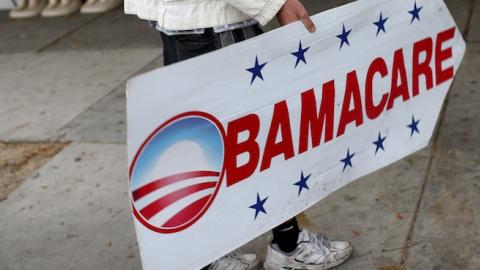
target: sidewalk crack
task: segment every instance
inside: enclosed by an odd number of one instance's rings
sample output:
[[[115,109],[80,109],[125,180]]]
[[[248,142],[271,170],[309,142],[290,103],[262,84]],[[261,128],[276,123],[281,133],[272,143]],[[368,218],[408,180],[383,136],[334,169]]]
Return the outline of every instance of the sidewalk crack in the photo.
[[[40,48],[36,50],[36,53],[40,53],[54,46],[64,39],[70,36],[75,33],[81,28],[92,23],[97,19],[101,17],[100,15],[95,15],[97,16],[94,16],[89,20],[82,24],[64,33],[58,37],[48,43]]]
[[[409,254],[411,248],[415,246],[420,243],[413,243],[414,232],[416,223],[419,215],[421,205],[422,205],[426,187],[431,175],[432,165],[438,149],[438,139],[441,128],[444,121],[446,112],[446,108],[448,107],[451,91],[449,91],[441,111],[440,118],[437,125],[432,142],[432,145],[428,160],[427,167],[423,178],[419,196],[416,205],[403,248],[399,266],[401,270],[406,270],[406,262],[408,258]],[[474,7],[475,9],[476,0],[470,0],[470,7],[466,26],[462,34],[466,40],[470,31],[471,22],[473,15]],[[454,89],[453,88],[455,81],[454,81],[450,89]]]
[[[451,91],[449,91],[444,103],[441,111],[440,116],[432,141],[432,145],[430,153],[428,159],[427,167],[422,182],[422,184],[417,202],[415,208],[404,245],[402,249],[402,255],[400,261],[400,269],[406,270],[405,265],[409,255],[410,248],[412,248],[420,243],[413,243],[414,231],[416,222],[418,218],[423,199],[427,185],[431,175],[432,165],[438,149],[438,139],[441,128],[444,121],[446,112],[446,108],[448,107]],[[454,85],[454,81],[453,83],[450,89],[452,89]]]

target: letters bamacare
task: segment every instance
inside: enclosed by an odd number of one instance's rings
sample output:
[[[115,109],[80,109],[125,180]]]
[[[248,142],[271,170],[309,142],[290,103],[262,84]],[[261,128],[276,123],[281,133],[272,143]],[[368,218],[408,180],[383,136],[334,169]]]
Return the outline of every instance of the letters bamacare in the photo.
[[[346,75],[346,79],[343,102],[337,128],[334,127],[334,104],[336,92],[334,80],[323,83],[320,100],[316,95],[313,88],[300,93],[301,103],[301,114],[299,130],[299,138],[293,138],[291,128],[288,105],[286,99],[274,104],[270,127],[265,143],[261,146],[257,140],[260,129],[260,119],[258,115],[252,113],[229,122],[227,126],[225,167],[227,176],[227,187],[249,178],[257,169],[260,164],[260,171],[264,171],[270,168],[272,159],[280,155],[286,160],[319,146],[323,137],[323,144],[345,134],[347,126],[353,123],[357,127],[362,125],[366,118],[373,120],[379,117],[385,111],[391,110],[394,106],[397,99],[405,102],[419,95],[420,91],[420,80],[424,79],[427,91],[453,78],[454,74],[454,66],[444,67],[443,63],[453,57],[452,47],[445,47],[444,43],[454,38],[455,30],[454,27],[438,33],[435,39],[429,37],[413,43],[412,60],[412,74],[407,74],[403,49],[395,50],[392,63],[388,65],[383,58],[377,58],[372,61],[366,73],[365,84],[362,89],[359,83],[357,72],[353,70]],[[373,89],[375,80],[387,79],[388,74],[391,80],[391,88],[383,94],[379,102],[375,102],[373,98]],[[248,154],[248,160],[239,166],[237,156]],[[248,133],[248,137],[239,142],[240,133]],[[294,139],[298,139],[298,149],[294,149]],[[411,76],[412,85],[409,85],[407,76]],[[363,103],[361,96],[361,90],[365,91]],[[277,141],[277,136],[281,134],[281,140]],[[313,146],[309,150],[309,142]]]

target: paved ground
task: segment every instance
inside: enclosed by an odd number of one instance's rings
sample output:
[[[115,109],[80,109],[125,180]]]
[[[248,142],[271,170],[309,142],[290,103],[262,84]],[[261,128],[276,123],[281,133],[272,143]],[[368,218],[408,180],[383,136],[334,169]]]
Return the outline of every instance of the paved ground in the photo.
[[[35,172],[31,172],[25,182],[0,203],[0,269],[140,269],[140,261],[128,205],[125,151],[125,81],[134,74],[162,66],[159,35],[140,21],[117,10],[101,16],[78,16],[49,20],[35,19],[23,21],[9,21],[5,12],[0,12],[0,142],[63,142],[69,144]],[[303,225],[332,237],[351,240],[356,249],[354,257],[338,269],[419,269],[423,270],[480,269],[480,107],[480,0],[447,0],[448,4],[468,43],[465,60],[452,89],[436,135],[430,147],[387,168],[353,183],[330,196],[299,217]],[[347,2],[310,0],[305,2],[313,13]],[[264,254],[266,239],[265,235],[248,244],[244,249]],[[273,22],[267,29],[275,28]]]

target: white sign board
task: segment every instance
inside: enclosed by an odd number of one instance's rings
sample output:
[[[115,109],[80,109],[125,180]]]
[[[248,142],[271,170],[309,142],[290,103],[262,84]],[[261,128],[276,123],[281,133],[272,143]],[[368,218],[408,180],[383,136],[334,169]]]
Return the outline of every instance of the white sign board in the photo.
[[[132,208],[144,269],[195,269],[203,266],[307,209],[328,195],[350,182],[400,159],[426,146],[432,136],[441,107],[465,51],[465,44],[443,0],[362,0],[313,16],[318,32],[309,34],[299,22],[212,53],[141,75],[129,81],[127,90],[129,171]]]

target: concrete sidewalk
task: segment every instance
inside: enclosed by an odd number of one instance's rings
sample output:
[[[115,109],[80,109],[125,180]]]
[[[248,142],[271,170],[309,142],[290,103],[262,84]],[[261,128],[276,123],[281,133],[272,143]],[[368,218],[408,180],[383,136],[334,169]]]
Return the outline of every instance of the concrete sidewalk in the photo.
[[[22,21],[7,20],[7,12],[0,12],[0,142],[63,142],[69,145],[34,172],[0,204],[0,269],[140,269],[140,260],[128,202],[126,171],[125,82],[130,76],[163,66],[160,36],[142,21],[117,10],[103,15],[77,15],[65,18],[46,20],[40,18]],[[480,269],[480,106],[480,0],[447,0],[448,5],[468,43],[464,62],[454,83],[435,137],[430,147],[393,165],[342,188],[299,217],[303,226],[335,238],[350,240],[356,249],[353,257],[337,270],[392,269]],[[305,1],[312,14],[349,1]],[[264,256],[267,240],[265,235],[246,245],[244,249]],[[276,28],[277,24],[271,23],[266,29]]]

